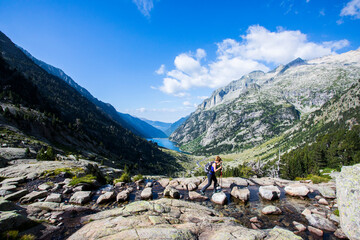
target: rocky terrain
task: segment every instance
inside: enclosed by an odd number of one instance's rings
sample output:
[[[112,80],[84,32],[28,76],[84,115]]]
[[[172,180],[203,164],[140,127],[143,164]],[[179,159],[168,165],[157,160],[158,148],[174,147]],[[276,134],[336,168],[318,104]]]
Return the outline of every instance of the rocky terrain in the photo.
[[[197,108],[186,121],[170,136],[171,140],[176,142],[180,145],[182,150],[197,154],[213,154],[238,152],[258,145],[278,136],[297,123],[300,119],[317,110],[335,96],[340,96],[352,86],[357,83],[360,76],[360,51],[356,50],[339,55],[325,57],[308,61],[298,59],[284,66],[279,67],[267,73],[256,71],[248,74],[224,87],[217,90]],[[351,105],[351,101],[346,102]]]
[[[9,166],[0,169],[0,176],[5,179],[0,183],[0,227],[4,233],[10,230],[19,230],[19,235],[32,234],[38,239],[221,239],[359,239],[359,219],[358,215],[359,177],[360,165],[344,167],[341,173],[333,173],[334,179],[328,183],[314,184],[310,181],[301,182],[270,178],[225,178],[221,180],[222,191],[214,194],[211,186],[204,197],[197,192],[206,182],[205,177],[179,178],[172,179],[159,176],[153,176],[126,183],[107,184],[100,179],[116,179],[124,172],[86,160],[74,160],[64,156],[62,161],[39,161],[32,159],[10,160]],[[96,177],[87,181],[79,181],[90,174]]]

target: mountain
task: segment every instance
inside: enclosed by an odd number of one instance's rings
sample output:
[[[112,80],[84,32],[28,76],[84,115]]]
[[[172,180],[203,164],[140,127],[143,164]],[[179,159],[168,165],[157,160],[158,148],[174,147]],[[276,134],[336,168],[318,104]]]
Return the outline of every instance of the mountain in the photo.
[[[162,132],[138,118],[125,114],[117,112],[115,108],[111,104],[102,102],[96,98],[87,90],[79,85],[69,76],[62,71],[62,70],[44,62],[34,57],[27,51],[19,46],[16,46],[20,49],[35,63],[49,73],[63,80],[85,97],[110,116],[113,120],[118,122],[121,125],[139,136],[146,138],[157,138],[166,137],[166,135]]]
[[[360,49],[337,55],[328,56],[308,61],[297,59],[286,65],[282,65],[267,73],[260,71],[250,73],[224,87],[218,89],[213,92],[212,96],[199,105],[196,111],[192,113],[185,123],[170,136],[171,140],[176,142],[180,145],[182,150],[198,154],[214,154],[239,152],[259,145],[281,134],[292,127],[303,118],[319,109],[326,103],[335,96],[340,96],[360,78]]]
[[[166,137],[170,136],[182,123],[184,123],[189,116],[186,116],[173,123],[167,123],[159,121],[154,121],[146,119],[142,119],[142,120],[156,128],[160,130],[166,134]]]
[[[0,126],[20,130],[28,135],[52,145],[64,151],[79,152],[83,154],[94,153],[110,159],[112,163],[122,167],[126,164],[131,165],[144,173],[166,173],[178,171],[181,167],[174,158],[164,153],[151,143],[137,136],[122,126],[105,112],[61,79],[49,73],[37,65],[18,48],[11,41],[6,35],[0,32],[0,81],[1,87],[0,100],[3,112],[0,119]]]
[[[117,113],[130,125],[143,135],[146,138],[167,138],[167,135],[162,131],[147,123],[147,122],[140,119],[132,116],[128,114],[120,113],[121,112]]]

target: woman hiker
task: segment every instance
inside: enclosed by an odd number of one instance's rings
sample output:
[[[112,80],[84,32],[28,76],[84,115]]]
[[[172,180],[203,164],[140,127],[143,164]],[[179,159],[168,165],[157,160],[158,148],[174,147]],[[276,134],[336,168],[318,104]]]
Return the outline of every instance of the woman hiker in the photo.
[[[214,192],[215,192],[217,184],[217,179],[215,173],[220,170],[222,169],[221,162],[222,164],[222,159],[218,156],[216,156],[215,161],[216,162],[213,162],[211,166],[211,170],[207,173],[207,177],[208,181],[207,185],[203,187],[200,191],[201,195],[205,195],[205,193],[206,189],[210,186],[212,181],[214,181]]]

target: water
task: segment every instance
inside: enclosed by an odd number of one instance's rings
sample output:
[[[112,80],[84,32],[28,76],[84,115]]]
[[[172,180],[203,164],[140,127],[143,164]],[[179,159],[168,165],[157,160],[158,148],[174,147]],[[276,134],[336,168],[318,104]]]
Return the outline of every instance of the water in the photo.
[[[166,149],[174,150],[180,152],[182,151],[176,146],[174,142],[171,141],[167,138],[151,138],[146,140],[150,141],[155,142],[161,147],[168,148]]]

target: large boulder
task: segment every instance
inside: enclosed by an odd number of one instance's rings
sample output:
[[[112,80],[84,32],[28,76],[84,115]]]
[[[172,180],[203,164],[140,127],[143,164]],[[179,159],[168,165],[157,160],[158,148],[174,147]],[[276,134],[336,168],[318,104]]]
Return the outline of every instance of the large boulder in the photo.
[[[70,203],[83,204],[84,204],[90,201],[91,199],[91,191],[78,191],[73,194],[69,201]]]
[[[28,194],[29,193],[27,189],[24,189],[20,190],[16,192],[9,194],[4,197],[4,199],[13,201],[17,200],[22,197]]]
[[[119,192],[116,197],[116,201],[119,202],[123,202],[128,200],[129,198],[129,192],[128,190],[124,190],[124,191]]]
[[[324,230],[332,232],[336,231],[337,228],[332,221],[331,221],[324,216],[317,213],[311,213],[313,212],[308,209],[305,209],[302,213],[306,218],[311,226]]]
[[[61,194],[55,193],[53,193],[49,195],[45,200],[45,202],[51,202],[60,203],[62,201],[62,197]]]
[[[266,230],[268,237],[267,235],[266,240],[302,240],[302,238],[301,237],[296,235],[292,232],[286,229],[276,226],[274,228],[270,230]]]
[[[103,194],[100,196],[99,197],[96,202],[98,204],[102,204],[110,201],[114,199],[115,199],[116,196],[115,192],[111,191],[112,192],[107,192]]]
[[[211,201],[217,204],[224,205],[226,203],[227,199],[226,194],[223,192],[217,192],[219,193],[214,193],[211,198]]]
[[[4,212],[0,212],[0,226],[1,232],[4,232],[11,229],[18,229],[23,228],[29,225],[32,221],[24,216],[20,214],[15,211],[6,211]]]
[[[152,188],[145,188],[141,193],[141,199],[145,199],[144,200],[148,199],[152,199],[153,195],[152,190]]]
[[[269,200],[273,200],[281,198],[280,197],[280,190],[279,188],[275,186],[270,186],[270,185],[268,186],[260,186],[259,191],[260,196],[265,199]]]
[[[204,196],[195,191],[189,191],[189,199],[192,200],[206,200],[209,198],[206,196]]]
[[[41,198],[45,198],[47,195],[47,191],[33,191],[26,195],[21,198],[20,201],[22,203],[26,203],[33,202],[33,201]]]
[[[360,238],[360,188],[360,164],[352,166],[346,166],[342,167],[341,173],[336,180],[336,185],[337,193],[336,193],[339,212],[340,214],[340,222],[341,228],[346,235],[350,239],[354,239],[359,240]]]
[[[170,197],[173,198],[178,199],[180,198],[180,194],[179,190],[178,190],[171,186],[167,186],[164,191],[164,196]]]
[[[250,192],[248,188],[246,188],[240,189],[240,188],[236,186],[232,188],[231,192],[231,196],[232,196],[244,202],[248,201],[250,198]]]
[[[324,185],[320,185],[317,190],[321,193],[322,196],[326,198],[335,199],[336,197],[336,193],[335,189],[330,186]]]
[[[285,187],[284,189],[286,193],[287,194],[292,196],[296,196],[303,197],[307,195],[310,191],[305,185],[301,184],[292,184],[290,185]]]
[[[24,148],[15,148],[9,147],[7,148],[0,148],[0,157],[1,157],[7,160],[24,159],[28,157],[26,153],[26,149]]]

